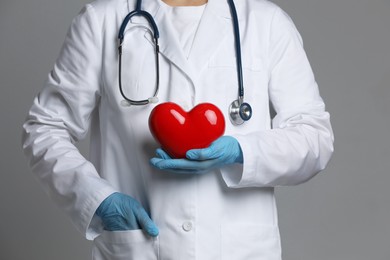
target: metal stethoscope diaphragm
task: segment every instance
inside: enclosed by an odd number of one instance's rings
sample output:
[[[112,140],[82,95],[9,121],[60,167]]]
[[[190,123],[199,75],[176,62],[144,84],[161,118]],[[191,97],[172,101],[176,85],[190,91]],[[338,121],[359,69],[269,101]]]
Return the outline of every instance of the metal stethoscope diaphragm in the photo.
[[[243,102],[243,99],[239,98],[240,99],[235,100],[230,104],[229,109],[229,116],[230,120],[233,125],[240,125],[247,121],[251,118],[252,114],[252,110],[251,106],[247,103]]]

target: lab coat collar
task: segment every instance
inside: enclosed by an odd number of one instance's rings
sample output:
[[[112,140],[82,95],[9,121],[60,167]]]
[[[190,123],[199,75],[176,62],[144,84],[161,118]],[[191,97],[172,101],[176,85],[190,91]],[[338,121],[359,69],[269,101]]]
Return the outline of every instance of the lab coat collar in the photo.
[[[166,14],[166,8],[170,8],[161,0],[143,0],[141,9],[150,13],[153,17],[158,27],[160,35],[159,42],[161,54],[172,62],[194,81],[207,63],[212,54],[216,51],[223,40],[229,28],[232,28],[230,10],[226,0],[209,0],[205,8],[201,21],[197,30],[191,50],[188,59],[186,57],[178,40],[176,32],[172,24],[172,22]],[[136,1],[128,0],[128,4],[129,12],[135,9]],[[141,20],[136,18],[129,21],[132,23],[137,23]]]
[[[202,69],[207,65],[210,58],[218,49],[225,37],[232,27],[229,7],[226,0],[209,0],[205,9],[196,33],[190,54],[188,59],[199,75]]]
[[[187,60],[181,47],[174,28],[171,21],[167,16],[165,11],[168,6],[160,0],[143,0],[142,2],[141,9],[146,11],[151,14],[157,25],[159,32],[159,50],[160,54],[176,65],[176,66],[191,78],[193,77],[193,73],[192,69]],[[134,24],[141,23],[147,24],[146,20],[137,16],[130,20],[130,23]],[[128,0],[129,6],[129,12],[133,11],[136,5],[136,1]],[[148,40],[153,44],[153,40],[149,37]]]

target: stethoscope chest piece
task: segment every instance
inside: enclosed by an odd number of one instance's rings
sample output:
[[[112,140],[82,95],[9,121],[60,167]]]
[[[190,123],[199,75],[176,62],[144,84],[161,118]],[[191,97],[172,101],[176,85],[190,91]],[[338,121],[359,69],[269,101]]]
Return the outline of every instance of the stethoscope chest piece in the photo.
[[[230,104],[229,109],[229,116],[230,120],[233,125],[240,125],[249,120],[252,116],[252,110],[251,106],[247,103],[243,102],[239,99],[237,99]]]

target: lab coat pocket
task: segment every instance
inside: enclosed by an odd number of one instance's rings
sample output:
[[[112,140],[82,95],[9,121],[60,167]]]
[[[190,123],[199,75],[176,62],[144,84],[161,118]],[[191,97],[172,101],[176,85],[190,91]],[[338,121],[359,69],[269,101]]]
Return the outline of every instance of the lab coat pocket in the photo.
[[[92,250],[93,260],[159,260],[159,242],[158,238],[153,238],[148,236],[141,230],[130,230],[128,231],[105,231],[98,237],[94,241],[93,249]]]
[[[281,251],[279,231],[277,226],[266,226],[254,224],[229,224],[222,227],[222,240],[221,250],[222,260],[244,260],[242,259],[251,260],[281,260]]]

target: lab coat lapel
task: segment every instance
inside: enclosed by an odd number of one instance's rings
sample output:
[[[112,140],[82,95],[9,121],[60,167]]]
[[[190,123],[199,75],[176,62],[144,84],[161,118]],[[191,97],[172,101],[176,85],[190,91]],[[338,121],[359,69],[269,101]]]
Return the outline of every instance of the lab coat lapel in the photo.
[[[208,0],[208,2],[197,30],[188,59],[187,59],[179,42],[175,29],[166,13],[166,7],[162,0],[143,0],[142,5],[142,9],[150,13],[158,26],[160,38],[159,37],[160,54],[176,65],[180,69],[192,80],[196,80],[197,76],[207,63],[209,59],[217,50],[224,39],[227,33],[233,33],[232,27],[232,23],[229,6],[226,0]],[[135,1],[128,0],[128,6],[129,12],[135,9]]]
[[[162,9],[156,16],[156,21],[160,29],[160,40],[159,38],[160,46],[160,53],[172,62],[185,73],[192,78],[192,70],[188,63],[186,58],[182,47],[180,44],[177,34],[174,27],[173,28],[172,22],[167,15],[163,6]]]
[[[160,2],[162,0],[143,0],[142,4],[141,9],[146,11],[150,13],[154,19],[157,25],[159,32],[159,50],[161,55],[162,55],[174,64],[191,78],[192,78],[192,69],[189,65],[182,48],[179,42],[176,31],[172,24],[172,22],[169,18],[166,13],[166,8],[165,4]],[[135,5],[132,8],[132,2],[133,1],[129,0],[129,12],[135,9]]]
[[[208,0],[208,2],[197,30],[188,60],[193,67],[197,74],[204,68],[210,58],[216,51],[226,35],[232,27],[229,7],[226,0]]]

